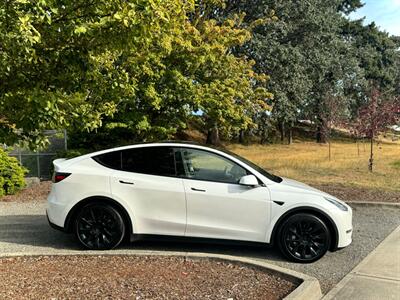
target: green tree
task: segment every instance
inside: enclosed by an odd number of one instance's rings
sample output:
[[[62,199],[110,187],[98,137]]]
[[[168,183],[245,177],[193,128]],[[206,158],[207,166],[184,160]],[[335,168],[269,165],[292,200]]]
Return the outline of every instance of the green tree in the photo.
[[[349,118],[354,116],[360,106],[368,101],[369,82],[373,82],[384,90],[390,89],[398,94],[399,84],[399,63],[398,39],[378,30],[374,24],[363,26],[362,20],[352,21],[346,16],[364,5],[358,0],[342,0],[330,1],[314,0],[310,1],[240,0],[228,1],[224,9],[215,10],[210,14],[221,20],[234,14],[245,13],[244,24],[251,27],[257,19],[264,18],[274,12],[277,18],[274,22],[264,22],[254,28],[254,38],[242,46],[235,49],[237,53],[245,54],[256,61],[255,68],[259,73],[268,73],[271,77],[267,86],[274,94],[274,104],[272,116],[281,132],[281,140],[288,131],[288,140],[291,141],[290,126],[300,118],[308,118],[315,124],[317,141],[326,143],[328,136],[329,108],[332,101],[340,101],[338,115]]]
[[[122,1],[57,1],[53,0],[29,1],[7,1],[0,3],[0,34],[2,42],[0,52],[0,139],[8,143],[23,140],[29,141],[32,147],[42,145],[45,139],[40,133],[43,128],[67,128],[75,132],[106,131],[110,134],[121,132],[130,140],[147,140],[170,137],[178,130],[185,127],[186,117],[200,108],[209,118],[211,126],[217,125],[229,131],[249,126],[252,120],[241,115],[244,110],[255,110],[264,106],[266,98],[271,97],[264,87],[254,88],[254,82],[263,83],[267,78],[252,71],[253,63],[242,57],[236,57],[230,51],[231,47],[242,44],[250,38],[250,31],[240,28],[241,18],[237,17],[218,23],[198,15],[194,1],[165,0],[151,1],[140,0]]]
[[[252,0],[253,1],[235,0],[228,1],[225,9],[213,13],[221,18],[228,17],[233,14],[246,13],[244,20],[249,27],[258,19],[262,19],[274,14],[277,18],[272,22],[263,22],[254,28],[254,37],[242,47],[236,49],[238,53],[242,53],[256,61],[255,69],[261,73],[268,73],[271,78],[267,87],[274,93],[274,102],[272,118],[276,122],[281,133],[281,141],[287,131],[289,144],[292,138],[291,127],[302,115],[311,118],[317,126],[319,134],[326,128],[322,115],[324,110],[324,98],[338,92],[342,86],[348,83],[350,78],[359,79],[355,75],[349,76],[349,71],[352,75],[358,63],[347,54],[352,46],[345,42],[341,35],[341,28],[346,21],[345,14],[355,10],[362,5],[359,0],[335,1],[324,1],[320,0],[300,1]]]
[[[343,27],[343,35],[345,39],[351,41],[355,50],[352,54],[357,59],[360,69],[362,70],[365,81],[363,85],[358,85],[354,91],[350,91],[349,96],[353,97],[352,108],[352,115],[356,115],[357,110],[368,102],[370,98],[370,92],[371,86],[375,86],[385,94],[398,95],[400,91],[399,86],[400,70],[398,66],[400,59],[400,52],[398,51],[400,44],[398,38],[389,36],[388,33],[380,31],[374,23],[363,26],[363,20],[356,20],[350,21]]]

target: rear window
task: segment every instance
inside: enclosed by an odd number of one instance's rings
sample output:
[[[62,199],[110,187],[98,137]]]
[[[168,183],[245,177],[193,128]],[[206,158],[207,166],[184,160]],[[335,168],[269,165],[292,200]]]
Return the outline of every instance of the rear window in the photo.
[[[175,167],[174,149],[170,147],[142,147],[140,148],[134,148],[118,151],[111,152],[99,155],[93,158],[94,160],[103,165],[110,168],[130,172],[164,176],[176,176],[177,174]]]
[[[165,176],[175,176],[176,174],[174,159],[174,152],[173,148],[167,147],[144,147],[142,148],[134,148],[122,151],[122,170],[130,172],[149,174]]]

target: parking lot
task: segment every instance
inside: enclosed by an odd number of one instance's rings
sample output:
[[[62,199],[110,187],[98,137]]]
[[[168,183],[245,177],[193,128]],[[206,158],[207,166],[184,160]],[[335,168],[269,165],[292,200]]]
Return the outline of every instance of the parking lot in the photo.
[[[319,261],[311,264],[297,264],[286,261],[280,254],[278,250],[265,247],[258,247],[223,245],[155,242],[143,241],[124,245],[118,249],[107,252],[114,254],[134,254],[140,251],[177,251],[183,254],[187,252],[202,252],[226,254],[248,257],[269,262],[290,269],[295,270],[316,277],[320,282],[323,293],[328,291],[342,278],[349,272],[389,234],[393,230],[400,224],[400,210],[396,207],[373,206],[353,205],[354,215],[354,227],[353,242],[349,247],[333,253],[329,253]],[[0,255],[16,255],[63,254],[84,253],[75,241],[73,236],[64,234],[49,227],[44,213],[45,209],[45,202],[18,203],[14,202],[0,203]]]

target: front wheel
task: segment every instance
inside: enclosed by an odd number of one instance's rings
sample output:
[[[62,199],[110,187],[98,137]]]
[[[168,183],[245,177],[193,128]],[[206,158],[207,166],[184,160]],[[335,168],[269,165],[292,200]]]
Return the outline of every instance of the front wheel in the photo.
[[[112,249],[118,246],[122,241],[125,235],[125,225],[121,214],[113,207],[107,204],[89,204],[84,206],[78,214],[75,220],[75,233],[78,239],[84,247],[94,250],[101,250]]]
[[[279,248],[284,255],[290,259],[297,262],[306,263],[314,262],[322,257],[326,253],[330,246],[331,238],[329,230],[326,224],[321,219],[314,215],[306,213],[300,213],[291,216],[283,222],[279,232],[278,239]]]

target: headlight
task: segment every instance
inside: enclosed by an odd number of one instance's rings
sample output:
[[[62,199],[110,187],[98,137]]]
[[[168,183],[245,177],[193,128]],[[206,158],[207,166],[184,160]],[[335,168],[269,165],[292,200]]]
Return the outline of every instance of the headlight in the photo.
[[[324,199],[328,201],[337,207],[341,210],[344,211],[348,211],[348,207],[343,204],[335,199],[327,197],[324,197]]]

